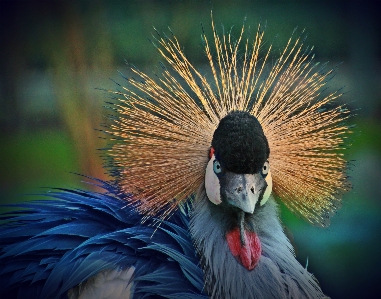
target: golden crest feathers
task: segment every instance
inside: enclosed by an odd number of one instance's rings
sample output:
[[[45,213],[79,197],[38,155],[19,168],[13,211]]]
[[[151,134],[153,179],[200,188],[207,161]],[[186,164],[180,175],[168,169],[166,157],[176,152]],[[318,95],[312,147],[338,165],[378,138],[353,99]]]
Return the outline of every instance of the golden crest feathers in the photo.
[[[213,49],[204,33],[205,50],[211,73],[204,76],[188,61],[176,37],[159,36],[157,40],[159,51],[169,67],[163,69],[161,76],[152,77],[132,67],[132,71],[139,79],[128,79],[129,87],[123,87],[124,92],[114,92],[122,97],[116,105],[118,117],[108,130],[119,141],[109,150],[114,162],[121,170],[119,180],[120,188],[124,193],[131,194],[130,200],[146,218],[161,214],[161,219],[170,216],[173,211],[199,188],[203,181],[213,134],[221,118],[233,110],[248,111],[257,118],[262,126],[270,146],[270,161],[273,179],[273,192],[292,210],[313,224],[327,225],[328,215],[336,209],[340,200],[340,194],[349,189],[345,173],[346,162],[342,152],[345,137],[350,129],[342,123],[349,116],[349,112],[342,104],[324,111],[325,106],[341,96],[337,91],[323,96],[322,92],[332,71],[323,72],[299,38],[291,37],[278,58],[269,69],[267,64],[271,51],[271,45],[265,52],[263,48],[264,33],[259,25],[253,44],[244,37],[244,25],[238,38],[233,40],[231,34],[218,35],[212,22],[214,45]]]

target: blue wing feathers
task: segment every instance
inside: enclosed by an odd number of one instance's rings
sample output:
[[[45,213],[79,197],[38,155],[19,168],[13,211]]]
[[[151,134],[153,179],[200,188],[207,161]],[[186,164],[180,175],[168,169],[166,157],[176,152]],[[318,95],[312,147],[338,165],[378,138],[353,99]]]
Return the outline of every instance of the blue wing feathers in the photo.
[[[135,298],[206,298],[202,291],[203,285],[203,274],[188,231],[188,216],[178,211],[168,220],[163,222],[159,228],[141,223],[141,217],[133,207],[127,207],[124,199],[130,195],[120,193],[114,184],[96,180],[97,184],[105,189],[105,194],[80,190],[57,189],[42,195],[50,198],[27,203],[12,205],[16,210],[1,215],[0,240],[0,294],[2,298],[66,298],[68,290],[103,270],[128,268],[132,266],[136,268],[134,275]]]

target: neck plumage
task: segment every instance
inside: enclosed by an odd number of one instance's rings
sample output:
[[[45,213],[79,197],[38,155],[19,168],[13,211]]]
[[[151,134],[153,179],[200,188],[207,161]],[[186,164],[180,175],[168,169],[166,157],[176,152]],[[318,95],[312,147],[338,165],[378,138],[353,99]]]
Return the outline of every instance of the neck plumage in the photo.
[[[204,272],[205,288],[211,298],[240,298],[244,299],[255,298],[326,298],[315,279],[295,258],[293,249],[281,226],[278,215],[278,208],[273,197],[263,206],[258,207],[250,219],[248,225],[254,228],[256,233],[259,237],[262,245],[262,255],[257,266],[250,272],[238,262],[229,250],[225,235],[229,220],[224,212],[208,200],[203,186],[201,186],[195,200],[190,223],[190,230],[193,241],[201,260],[201,264]]]

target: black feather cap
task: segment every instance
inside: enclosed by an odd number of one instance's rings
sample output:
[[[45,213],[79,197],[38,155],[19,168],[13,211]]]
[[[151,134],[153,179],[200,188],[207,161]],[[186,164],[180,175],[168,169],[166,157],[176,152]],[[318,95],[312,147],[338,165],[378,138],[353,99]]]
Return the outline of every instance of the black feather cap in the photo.
[[[212,141],[212,147],[214,148],[216,157],[224,166],[229,171],[236,173],[253,174],[259,172],[269,156],[270,150],[266,136],[264,134],[262,127],[257,118],[247,112],[241,111],[232,111],[223,118],[221,120],[217,128],[214,133]]]

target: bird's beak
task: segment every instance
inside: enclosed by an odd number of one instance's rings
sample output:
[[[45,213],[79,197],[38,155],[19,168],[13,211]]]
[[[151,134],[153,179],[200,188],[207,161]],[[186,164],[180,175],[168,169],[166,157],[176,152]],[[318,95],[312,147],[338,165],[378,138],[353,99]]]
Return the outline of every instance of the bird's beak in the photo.
[[[229,204],[243,211],[243,212],[253,214],[256,204],[262,197],[267,186],[267,184],[261,173],[251,174],[238,174],[231,172],[226,172],[224,176],[220,179],[221,187],[221,197]]]

